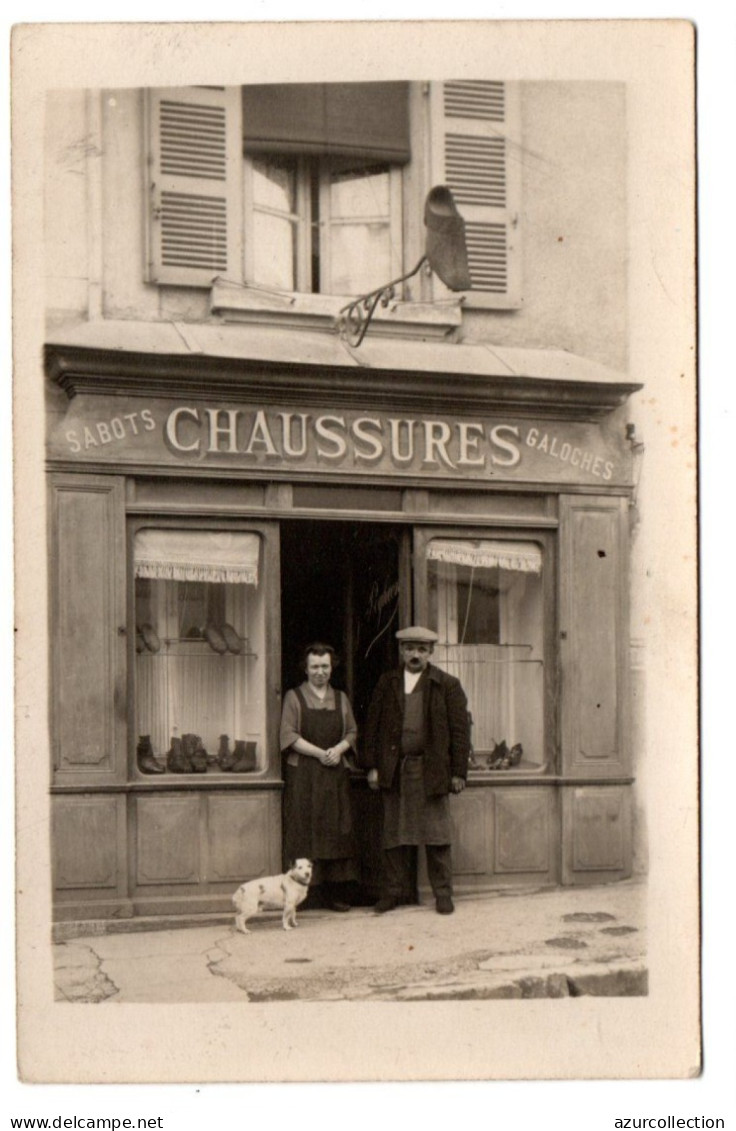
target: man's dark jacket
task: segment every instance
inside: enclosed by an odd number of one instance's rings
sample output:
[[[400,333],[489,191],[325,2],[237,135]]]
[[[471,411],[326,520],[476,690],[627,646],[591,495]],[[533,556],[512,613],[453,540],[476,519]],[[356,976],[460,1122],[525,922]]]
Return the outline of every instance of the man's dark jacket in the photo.
[[[427,798],[449,794],[452,776],[466,779],[470,747],[470,732],[466,695],[458,679],[429,663],[422,677],[424,704],[424,784]],[[404,695],[403,686],[403,668],[385,674],[379,679],[370,704],[366,720],[360,762],[367,769],[378,768],[380,788],[389,789],[396,781],[401,752]]]

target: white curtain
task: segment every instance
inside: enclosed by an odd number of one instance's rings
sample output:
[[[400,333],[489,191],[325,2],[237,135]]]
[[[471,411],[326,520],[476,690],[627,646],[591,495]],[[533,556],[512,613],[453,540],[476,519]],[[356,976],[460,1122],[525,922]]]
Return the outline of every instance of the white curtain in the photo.
[[[526,754],[542,750],[543,663],[536,646],[541,625],[535,615],[529,624],[529,602],[541,614],[542,551],[536,543],[529,541],[433,539],[426,548],[430,564],[430,586],[435,582],[438,641],[434,658],[438,665],[459,678],[465,690],[473,720],[473,743],[477,750],[489,751],[503,739],[509,746],[522,741]],[[473,594],[492,585],[499,592],[499,642],[479,641],[478,627],[473,625]],[[464,609],[458,597],[459,573],[468,589]],[[475,631],[469,634],[477,642],[465,643],[469,620]],[[522,604],[526,611],[522,618],[520,611]]]
[[[172,735],[197,733],[210,753],[216,753],[219,734],[228,733],[231,746],[234,740],[252,738],[260,726],[254,714],[254,667],[251,655],[218,654],[203,640],[180,640],[177,619],[177,582],[227,583],[223,617],[246,643],[247,652],[252,652],[253,611],[257,588],[260,539],[256,534],[147,529],[138,533],[135,540],[135,577],[152,579],[157,595],[153,607],[152,619],[162,643],[158,653],[144,651],[136,656],[136,707],[138,734],[150,734],[155,753],[161,758],[168,750]]]
[[[531,657],[531,649],[524,646],[483,644],[475,645],[450,645],[439,643],[435,646],[434,662],[449,673],[459,678],[467,695],[469,708],[473,718],[473,744],[477,750],[488,750],[503,739],[510,745],[521,741],[528,752],[539,750],[539,741],[537,704],[541,703],[543,674],[543,663]]]
[[[449,540],[435,539],[430,542],[427,551],[427,558],[435,561],[469,566],[475,568],[499,568],[511,571],[540,574],[542,569],[542,558],[541,549],[535,543],[527,542],[488,540]]]
[[[135,576],[160,580],[196,581],[258,585],[259,538],[257,534],[241,533],[186,531],[155,529],[144,529],[137,533],[134,546]]]

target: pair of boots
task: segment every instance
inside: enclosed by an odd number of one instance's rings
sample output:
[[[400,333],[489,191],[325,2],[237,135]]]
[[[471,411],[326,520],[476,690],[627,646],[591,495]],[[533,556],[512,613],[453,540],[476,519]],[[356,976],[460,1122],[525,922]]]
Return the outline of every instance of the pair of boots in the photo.
[[[238,773],[255,771],[257,767],[256,748],[256,743],[252,741],[235,740],[234,751],[230,750],[228,735],[224,734],[220,736],[217,763],[221,770]]]
[[[206,772],[208,765],[208,755],[202,744],[201,737],[195,734],[187,733],[180,738],[172,736],[170,749],[167,754],[166,766],[170,772],[179,773],[201,773]]]
[[[487,766],[492,770],[513,768],[519,763],[523,755],[523,749],[520,743],[515,744],[509,749],[505,740],[495,745],[493,750],[489,756]]]

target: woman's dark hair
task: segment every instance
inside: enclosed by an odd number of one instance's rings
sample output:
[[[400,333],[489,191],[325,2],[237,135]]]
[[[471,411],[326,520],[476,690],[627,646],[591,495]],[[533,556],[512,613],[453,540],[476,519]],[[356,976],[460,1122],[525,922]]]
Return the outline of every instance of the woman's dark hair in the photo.
[[[339,665],[339,658],[335,650],[332,646],[319,641],[315,641],[305,647],[302,654],[301,663],[302,668],[306,673],[308,655],[313,654],[318,656],[329,655],[333,670]]]

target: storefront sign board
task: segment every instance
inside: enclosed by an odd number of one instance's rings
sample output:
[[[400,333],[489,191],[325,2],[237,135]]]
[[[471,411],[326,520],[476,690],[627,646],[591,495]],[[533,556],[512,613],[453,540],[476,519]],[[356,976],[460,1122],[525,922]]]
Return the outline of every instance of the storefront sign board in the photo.
[[[630,484],[631,455],[624,437],[601,424],[515,417],[459,416],[443,413],[364,411],[339,407],[333,410],[291,405],[264,406],[184,400],[81,395],[74,397],[63,419],[56,421],[49,436],[48,457],[76,464],[86,463],[162,467],[178,467],[302,475],[426,478],[432,480],[555,482],[619,486]]]

